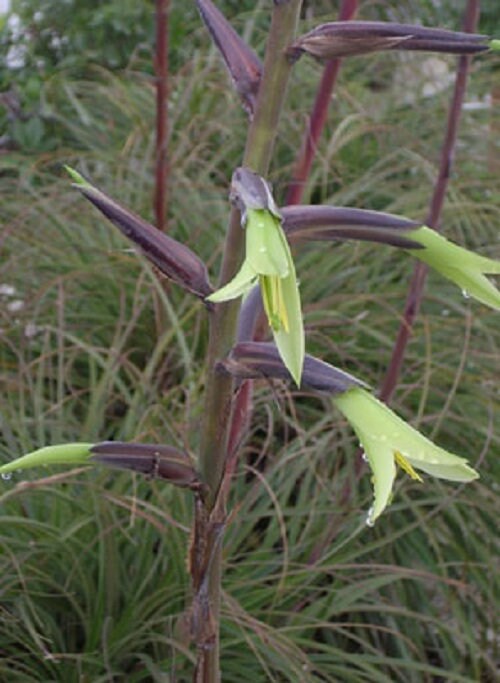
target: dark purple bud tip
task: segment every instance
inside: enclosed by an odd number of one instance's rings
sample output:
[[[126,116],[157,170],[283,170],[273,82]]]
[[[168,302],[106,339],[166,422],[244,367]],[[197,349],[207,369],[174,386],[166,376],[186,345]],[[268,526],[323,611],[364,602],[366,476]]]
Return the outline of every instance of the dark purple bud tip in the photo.
[[[188,247],[168,236],[129,210],[123,207],[107,195],[88,183],[84,184],[80,182],[75,185],[88,200],[130,240],[136,245],[144,256],[164,275],[179,285],[202,299],[209,295],[213,290],[209,282],[206,266]]]
[[[281,359],[278,351],[274,343],[260,342],[241,342],[234,346],[228,358],[220,363],[220,368],[235,377],[241,379],[256,379],[263,378],[293,380]],[[302,375],[301,388],[308,388],[322,393],[333,394],[342,393],[354,386],[367,386],[363,382],[333,366],[309,355],[306,355]]]
[[[195,471],[187,454],[173,447],[164,445],[133,443],[107,441],[96,444],[90,450],[92,454],[90,459],[103,465],[134,471],[151,477],[163,479],[177,486],[197,490],[201,489],[202,485]]]
[[[490,46],[488,36],[458,32],[435,28],[430,28],[417,25],[388,22],[353,21],[340,21],[320,25],[308,33],[300,37],[288,50],[290,57],[296,59],[305,52],[320,60],[326,60],[387,50],[409,50],[439,52],[454,54],[472,54],[488,50]]]
[[[419,249],[423,246],[417,241],[404,235],[423,224],[387,213],[352,208],[311,205],[295,205],[283,207],[280,211],[283,219],[283,227],[289,239],[316,241],[355,240],[367,241],[386,244],[405,249]]]
[[[253,116],[262,73],[262,65],[259,59],[252,49],[244,42],[224,16],[210,0],[197,0],[197,5],[201,16],[210,34],[222,57],[232,79],[236,90],[242,101],[244,107],[250,116]]]

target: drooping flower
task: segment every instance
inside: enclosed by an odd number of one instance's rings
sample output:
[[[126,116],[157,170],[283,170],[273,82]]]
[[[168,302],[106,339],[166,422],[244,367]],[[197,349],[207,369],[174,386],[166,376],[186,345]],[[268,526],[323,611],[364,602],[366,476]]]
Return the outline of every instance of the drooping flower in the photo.
[[[288,243],[281,224],[281,217],[275,205],[267,183],[261,178],[247,169],[240,168],[234,173],[232,187],[232,197],[241,207],[243,224],[246,230],[245,240],[246,252],[245,259],[239,271],[231,281],[208,297],[208,301],[217,303],[234,299],[244,295],[256,284],[260,285],[264,309],[278,350],[283,361],[296,383],[300,386],[305,350],[304,332],[300,299],[294,264]]]
[[[372,526],[390,501],[396,475],[397,465],[414,479],[422,481],[416,469],[436,477],[459,482],[470,482],[480,475],[468,465],[467,460],[451,453],[436,445],[409,425],[369,392],[360,387],[353,387],[332,397],[333,403],[346,417],[360,441],[373,475],[374,503],[368,514],[367,523]]]
[[[451,242],[430,228],[424,226],[406,233],[409,238],[422,245],[424,249],[413,249],[408,253],[427,264],[460,287],[464,293],[495,309],[500,309],[500,292],[484,274],[500,274],[500,262],[474,253]]]

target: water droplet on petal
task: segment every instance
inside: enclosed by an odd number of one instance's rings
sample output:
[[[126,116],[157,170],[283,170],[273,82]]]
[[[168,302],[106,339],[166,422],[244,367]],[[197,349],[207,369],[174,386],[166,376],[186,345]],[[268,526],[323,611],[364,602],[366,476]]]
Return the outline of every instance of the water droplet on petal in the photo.
[[[368,511],[366,521],[366,525],[370,527],[373,527],[375,522],[374,523],[373,516],[373,507],[371,507]]]
[[[466,299],[470,299],[470,295],[468,291],[464,289],[463,288],[462,293],[463,297]]]
[[[368,462],[368,457],[366,453],[366,452],[363,451],[361,454],[361,457],[364,462]]]
[[[12,477],[12,472],[7,472],[9,473],[3,473],[1,474],[1,478],[5,481],[9,481]]]

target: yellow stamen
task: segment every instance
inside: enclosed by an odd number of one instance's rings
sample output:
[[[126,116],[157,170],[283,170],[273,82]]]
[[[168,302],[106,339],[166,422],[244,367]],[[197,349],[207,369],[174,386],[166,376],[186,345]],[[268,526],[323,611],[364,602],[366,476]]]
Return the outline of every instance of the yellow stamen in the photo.
[[[270,324],[274,331],[279,331],[283,328],[288,334],[289,330],[289,324],[288,315],[284,301],[281,278],[277,276],[261,276],[260,280],[262,296],[264,308]]]
[[[398,466],[410,476],[411,478],[420,482],[424,482],[422,479],[405,457],[399,452],[395,450],[394,454],[395,460]]]

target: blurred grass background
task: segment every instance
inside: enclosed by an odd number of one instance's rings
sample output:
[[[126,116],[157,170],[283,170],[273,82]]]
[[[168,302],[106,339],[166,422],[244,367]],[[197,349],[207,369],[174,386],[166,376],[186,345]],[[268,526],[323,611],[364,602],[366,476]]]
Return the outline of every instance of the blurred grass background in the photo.
[[[424,486],[402,478],[393,505],[372,530],[363,524],[371,496],[369,475],[355,484],[353,434],[327,401],[302,394],[295,398],[286,385],[257,386],[253,426],[232,491],[233,513],[226,537],[222,645],[223,681],[472,682],[494,682],[500,662],[498,560],[499,477],[498,390],[500,331],[498,317],[432,273],[393,408],[444,447],[468,457],[481,471],[480,481],[464,487],[427,480]],[[60,168],[64,162],[76,167],[121,202],[152,221],[154,101],[152,74],[152,2],[145,3],[140,18],[96,2],[104,46],[111,43],[106,27],[118,17],[132,49],[113,60],[81,37],[82,49],[33,69],[45,47],[32,43],[26,68],[1,73],[3,92],[16,89],[23,113],[17,119],[3,98],[4,141],[0,156],[1,209],[0,316],[0,458],[5,461],[47,443],[117,439],[168,442],[196,452],[202,406],[207,320],[200,304],[173,286],[165,293],[148,266],[102,218],[74,192]],[[192,504],[187,494],[128,474],[97,470],[31,472],[0,484],[0,679],[16,682],[189,681],[192,661],[182,616],[190,598],[185,562]],[[385,210],[423,220],[435,178],[455,59],[393,53],[349,60],[344,66],[307,192],[307,200]],[[228,181],[240,161],[247,124],[223,68],[194,9],[173,0],[172,23],[170,231],[206,259],[215,280],[226,222]],[[414,263],[395,249],[352,242],[317,248],[310,244],[296,254],[305,311],[308,351],[354,373],[377,388],[388,362]],[[445,235],[487,256],[499,258],[498,225],[500,221],[498,59],[487,55],[475,59],[443,221]],[[294,71],[271,174],[278,199],[283,196],[321,71],[318,65],[303,58]],[[360,17],[411,21],[457,28],[465,3],[379,2],[361,2]],[[217,3],[261,55],[264,47],[269,13],[268,2]],[[303,27],[335,18],[338,2],[305,2]],[[493,3],[484,3],[482,30],[500,34]],[[71,40],[92,30],[65,20]],[[33,3],[19,2],[16,8],[26,21]],[[55,22],[49,11],[39,21]],[[4,24],[3,45],[11,44]]]

